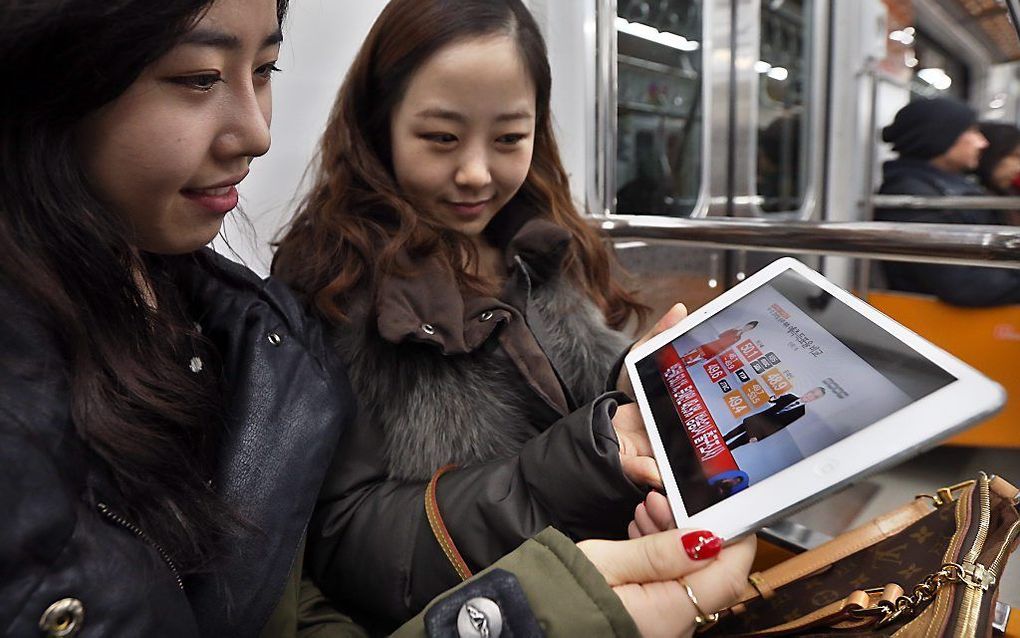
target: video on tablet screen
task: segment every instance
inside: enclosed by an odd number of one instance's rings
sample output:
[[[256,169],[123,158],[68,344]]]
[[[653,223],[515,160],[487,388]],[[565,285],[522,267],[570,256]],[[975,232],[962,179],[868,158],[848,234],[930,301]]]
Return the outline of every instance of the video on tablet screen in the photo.
[[[637,363],[644,390],[688,513],[693,515],[827,447],[952,382],[954,377],[796,272],[788,270]]]

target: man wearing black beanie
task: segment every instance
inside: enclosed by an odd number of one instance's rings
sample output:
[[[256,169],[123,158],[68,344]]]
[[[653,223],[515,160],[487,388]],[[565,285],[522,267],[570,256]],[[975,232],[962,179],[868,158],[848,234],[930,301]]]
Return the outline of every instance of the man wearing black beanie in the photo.
[[[964,103],[948,97],[914,100],[899,111],[891,124],[883,129],[882,137],[900,157],[883,165],[883,183],[878,193],[891,195],[946,196],[972,196],[988,194],[977,184],[965,176],[977,168],[981,152],[989,144],[977,127],[977,114]],[[1020,303],[1020,270],[887,262],[882,266],[891,289],[932,294],[949,303],[964,306],[987,306]],[[973,224],[1003,224],[1000,212],[984,210],[925,210],[876,209],[874,218],[887,221]]]

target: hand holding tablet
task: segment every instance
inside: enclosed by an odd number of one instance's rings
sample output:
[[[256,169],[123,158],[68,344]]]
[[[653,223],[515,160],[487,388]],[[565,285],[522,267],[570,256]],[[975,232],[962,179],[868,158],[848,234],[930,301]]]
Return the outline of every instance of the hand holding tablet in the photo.
[[[1002,387],[846,292],[794,259],[786,258],[773,263],[674,326],[634,349],[625,361],[678,527],[709,529],[728,540],[749,533],[853,479],[928,447],[1001,408],[1005,399]]]

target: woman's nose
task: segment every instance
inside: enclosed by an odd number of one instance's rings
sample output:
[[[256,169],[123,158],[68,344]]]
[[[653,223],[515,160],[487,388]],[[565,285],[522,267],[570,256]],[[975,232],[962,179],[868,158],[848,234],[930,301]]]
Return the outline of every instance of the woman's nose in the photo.
[[[230,105],[225,108],[227,118],[218,142],[218,153],[222,159],[231,159],[235,157],[255,157],[263,155],[269,150],[271,143],[270,127],[271,115],[271,95],[268,89],[258,90],[251,84],[238,90]]]
[[[457,170],[455,177],[455,182],[458,187],[476,190],[486,186],[491,182],[491,174],[487,158],[484,153],[470,153],[464,158]]]

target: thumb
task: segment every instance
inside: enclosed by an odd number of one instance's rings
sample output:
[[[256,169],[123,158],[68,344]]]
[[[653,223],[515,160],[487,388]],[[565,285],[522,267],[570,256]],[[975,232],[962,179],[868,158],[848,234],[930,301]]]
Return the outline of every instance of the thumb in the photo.
[[[634,484],[648,486],[660,489],[662,488],[662,480],[655,459],[649,456],[628,455],[626,456],[621,456],[621,465],[624,473]]]
[[[671,307],[635,345],[635,347],[640,346],[656,335],[664,331],[678,323],[687,316],[687,311],[685,306],[681,303],[677,303]]]
[[[711,559],[693,560],[685,550],[682,538],[691,531],[674,529],[625,541],[588,540],[577,544],[580,549],[598,569],[611,587],[631,583],[637,584],[673,580],[695,572],[712,563]],[[717,539],[717,554],[721,539]],[[708,532],[698,532],[704,535]]]

